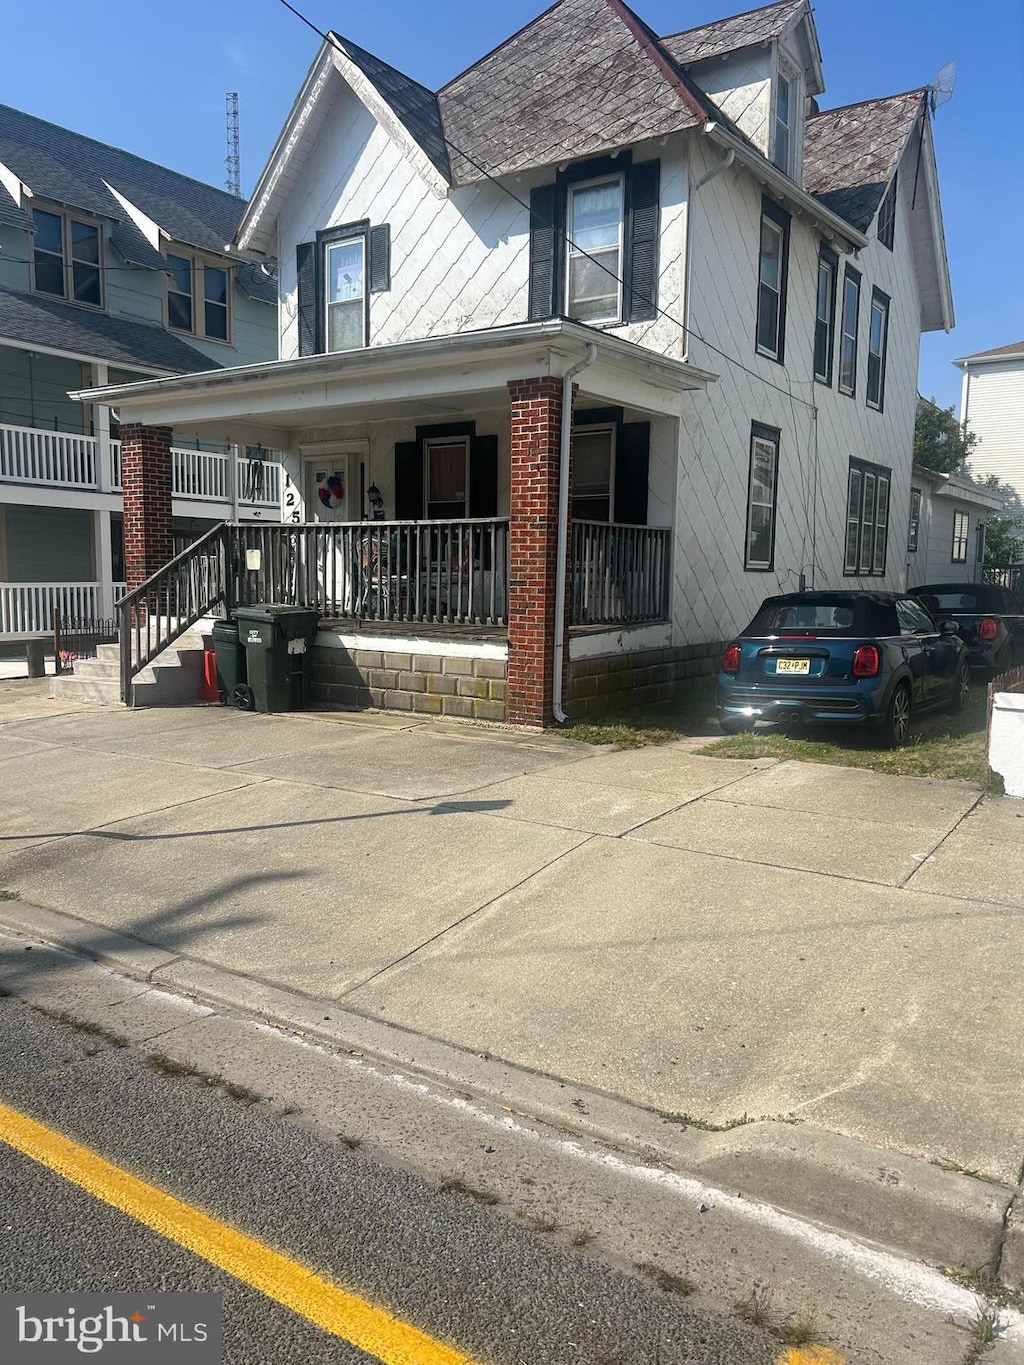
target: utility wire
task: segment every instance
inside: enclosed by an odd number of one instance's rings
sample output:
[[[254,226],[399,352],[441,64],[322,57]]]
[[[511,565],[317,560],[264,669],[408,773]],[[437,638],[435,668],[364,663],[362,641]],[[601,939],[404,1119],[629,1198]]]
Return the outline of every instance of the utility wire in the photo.
[[[816,404],[793,394],[791,387],[785,388],[768,379],[736,357],[716,346],[694,328],[687,325],[656,303],[654,307],[657,314],[681,329],[684,335],[695,338],[709,350],[746,373],[763,385],[777,391],[792,402],[796,402],[816,412]],[[532,210],[528,203],[445,135],[445,143],[479,173],[509,197],[532,217]],[[544,225],[550,228],[571,248],[597,266],[622,287],[626,287],[623,277],[574,241],[565,228],[553,222]],[[280,0],[281,4],[325,42],[329,43],[344,56],[348,56],[332,34],[322,30],[287,0]]]

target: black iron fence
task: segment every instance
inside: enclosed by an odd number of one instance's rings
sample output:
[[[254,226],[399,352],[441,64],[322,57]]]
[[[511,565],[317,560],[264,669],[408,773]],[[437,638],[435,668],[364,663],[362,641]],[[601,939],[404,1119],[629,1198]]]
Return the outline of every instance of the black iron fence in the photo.
[[[983,570],[983,582],[990,585],[1000,587],[1018,594],[1024,594],[1024,562],[1011,564],[986,565]]]
[[[64,616],[54,611],[53,624],[55,674],[73,673],[75,662],[96,657],[98,645],[117,643],[119,638],[118,622],[116,618],[99,619],[86,617]]]

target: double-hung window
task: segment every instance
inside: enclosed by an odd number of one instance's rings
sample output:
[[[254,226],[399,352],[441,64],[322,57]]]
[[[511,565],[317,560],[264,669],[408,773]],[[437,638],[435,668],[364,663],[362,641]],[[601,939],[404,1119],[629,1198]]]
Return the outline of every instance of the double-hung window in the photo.
[[[774,566],[776,514],[780,433],[778,429],[753,423],[751,428],[748,494],[745,539],[744,568],[749,571],[770,572]]]
[[[795,140],[795,125],[798,84],[794,77],[780,69],[776,77],[774,97],[772,160],[776,166],[788,174],[792,174],[793,151]]]
[[[919,544],[920,528],[922,505],[922,493],[920,489],[911,488],[910,499],[910,517],[908,535],[908,552],[917,552]]]
[[[763,198],[760,225],[759,269],[756,338],[757,352],[784,364],[786,302],[790,225],[790,216],[771,200]]]
[[[624,208],[624,184],[622,175],[610,179],[570,186],[568,198],[568,232],[566,286],[566,315],[585,323],[618,322],[622,315],[622,259]]]
[[[849,470],[846,542],[844,560],[844,575],[881,576],[885,574],[891,476],[891,469],[859,461],[851,461]]]
[[[844,281],[840,344],[839,379],[838,384],[840,392],[853,396],[856,390],[859,316],[861,281],[860,273],[847,264]]]
[[[469,458],[470,441],[468,436],[428,439],[425,445],[426,507],[428,519],[458,520],[465,518],[468,504]]]
[[[340,352],[364,347],[367,343],[366,234],[361,232],[338,240],[324,242],[324,307],[326,348],[327,352]]]
[[[890,250],[894,247],[895,226],[897,202],[897,177],[895,174],[882,200],[878,214],[878,223],[877,232],[878,240]]]
[[[963,512],[955,511],[953,522],[952,563],[966,563],[968,558],[969,528],[969,515]]]
[[[819,250],[817,284],[814,347],[814,378],[827,386],[832,384],[838,268],[838,256],[830,249],[823,246]]]
[[[607,522],[612,521],[616,427],[612,426],[584,426],[575,428],[573,435],[572,474],[573,494],[572,521],[596,521]]]
[[[34,291],[96,308],[103,307],[102,253],[102,238],[100,226],[61,211],[33,208],[32,214],[35,231],[33,255]]]
[[[229,268],[208,262],[201,257],[178,250],[167,251],[167,324],[169,328],[213,340],[228,342],[231,338],[230,286],[231,275]]]
[[[868,344],[868,358],[866,396],[867,405],[882,412],[884,404],[885,377],[888,337],[890,302],[889,296],[876,288],[872,292]]]

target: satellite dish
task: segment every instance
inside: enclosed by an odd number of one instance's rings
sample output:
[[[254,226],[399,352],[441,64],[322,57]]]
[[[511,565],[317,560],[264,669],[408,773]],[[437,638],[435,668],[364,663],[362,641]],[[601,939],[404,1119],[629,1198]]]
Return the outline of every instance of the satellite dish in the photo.
[[[951,99],[954,92],[957,72],[957,65],[955,61],[948,63],[941,68],[929,89],[929,97],[931,110],[933,114],[938,107],[946,103]]]

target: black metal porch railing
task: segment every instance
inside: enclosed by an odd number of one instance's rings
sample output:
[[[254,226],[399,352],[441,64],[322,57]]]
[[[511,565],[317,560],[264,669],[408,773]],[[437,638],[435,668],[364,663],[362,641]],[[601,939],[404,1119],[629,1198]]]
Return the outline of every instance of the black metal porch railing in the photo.
[[[395,521],[232,526],[234,581],[231,598],[237,604],[271,601],[316,607],[324,618],[505,627],[508,615],[509,522],[505,519],[471,519],[456,521]]]
[[[1024,594],[1024,562],[1010,564],[988,565],[984,567],[982,581],[987,584],[1003,588],[1019,595]]]
[[[572,625],[621,624],[660,621],[669,617],[670,529],[577,520],[572,527],[570,589],[570,620]]]

